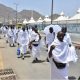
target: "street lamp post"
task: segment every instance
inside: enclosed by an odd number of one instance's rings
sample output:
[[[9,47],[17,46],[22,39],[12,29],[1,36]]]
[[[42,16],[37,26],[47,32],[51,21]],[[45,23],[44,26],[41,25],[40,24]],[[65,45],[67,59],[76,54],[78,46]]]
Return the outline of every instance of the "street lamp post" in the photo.
[[[18,4],[16,3],[13,4],[16,6],[16,26],[17,24],[17,20],[18,16],[17,12],[19,12],[17,10]]]
[[[51,7],[51,25],[53,22],[53,0],[52,0]]]
[[[8,14],[8,26],[9,24],[9,19],[10,17],[8,12]]]

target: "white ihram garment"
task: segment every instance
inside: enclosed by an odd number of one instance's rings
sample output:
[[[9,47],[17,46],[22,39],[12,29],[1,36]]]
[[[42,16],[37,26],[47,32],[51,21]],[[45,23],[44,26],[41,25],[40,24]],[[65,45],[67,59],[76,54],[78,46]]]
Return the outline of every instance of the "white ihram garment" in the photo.
[[[49,47],[54,40],[55,36],[55,34],[54,33],[50,33],[46,34],[46,45],[47,43]]]
[[[16,43],[17,40],[17,29],[15,27],[14,32],[14,39]]]
[[[65,37],[64,35],[64,40],[68,45],[71,44],[71,46],[67,48],[69,48],[68,60],[71,61],[76,62],[78,58],[77,54],[76,56],[76,51],[74,46],[72,44],[71,39],[69,33],[66,33]]]
[[[64,37],[64,41],[68,43],[66,44],[71,44],[72,45],[71,39],[69,33],[66,33]]]
[[[20,43],[21,38],[21,34],[23,31],[22,30],[18,30],[17,35],[17,43],[21,44]]]
[[[14,44],[15,40],[15,37],[13,29],[9,29],[8,32],[9,43],[12,44]]]
[[[40,51],[39,53],[40,49],[40,46],[39,45],[36,47],[32,45],[32,53],[33,59],[38,58],[39,58],[40,54]]]
[[[20,44],[20,50],[22,54],[23,54],[27,52],[27,48],[29,43],[29,39],[28,34],[26,31],[22,31],[21,33]]]
[[[38,44],[38,46],[36,46],[32,45],[32,53],[33,59],[38,58],[40,55],[40,51],[39,53],[40,49],[39,39],[39,35],[33,31],[32,32],[31,37],[31,41],[34,40],[35,40],[34,44]]]
[[[52,52],[52,57],[50,58],[51,68],[51,80],[68,80],[68,68],[67,64],[66,67],[62,69],[58,69],[55,64],[52,60],[52,58],[56,59],[54,60],[61,63],[66,63],[66,64],[70,62],[71,61],[72,61],[69,57],[68,53],[69,55],[69,48],[67,47],[69,47],[66,42],[61,42],[57,39],[55,39],[53,43],[50,45],[55,45],[55,48]],[[47,50],[50,50],[50,46],[49,49]]]
[[[5,36],[7,42],[8,40],[8,29],[6,29],[6,33]]]

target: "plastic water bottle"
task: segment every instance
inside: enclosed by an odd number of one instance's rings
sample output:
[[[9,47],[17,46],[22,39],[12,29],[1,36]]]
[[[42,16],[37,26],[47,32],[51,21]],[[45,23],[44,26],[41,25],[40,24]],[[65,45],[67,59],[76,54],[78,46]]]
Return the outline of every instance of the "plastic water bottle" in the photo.
[[[20,53],[20,48],[18,48],[17,50],[17,54],[19,57]]]

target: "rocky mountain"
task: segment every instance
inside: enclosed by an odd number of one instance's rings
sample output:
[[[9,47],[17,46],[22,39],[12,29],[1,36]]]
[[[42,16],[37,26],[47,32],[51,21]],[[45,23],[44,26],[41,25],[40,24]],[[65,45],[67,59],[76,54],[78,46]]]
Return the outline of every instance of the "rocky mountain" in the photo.
[[[16,19],[16,11],[13,9],[2,4],[0,4],[0,21],[8,20],[12,20],[11,19],[13,20]],[[25,17],[28,21],[31,17],[32,15],[35,20],[37,20],[40,16],[43,20],[44,17],[45,16],[36,11],[32,10],[23,10],[19,12],[17,12],[17,18],[20,19],[25,19]],[[53,19],[56,19],[59,15],[58,14],[54,14],[53,17]]]
[[[53,14],[53,20],[57,19],[60,15],[58,14]],[[50,16],[49,16],[50,18],[52,17]]]
[[[0,4],[0,16],[1,18],[10,19],[14,19],[16,16],[16,11],[13,9],[2,4]],[[30,19],[32,15],[33,15],[33,16],[36,21],[39,17],[43,17],[41,18],[45,17],[41,14],[35,11],[29,10],[23,10],[17,13],[19,20],[21,18],[23,19],[27,18],[25,19]]]
[[[39,17],[43,18],[45,17],[41,14],[33,10],[22,10],[22,11],[18,13],[18,17],[22,18],[23,19],[27,18],[25,19],[30,20],[30,19],[33,15],[33,17],[36,21]]]
[[[6,18],[6,19],[10,18],[10,19],[14,17],[15,16],[15,12],[17,12],[11,8],[6,6],[2,4],[0,4],[0,17]]]

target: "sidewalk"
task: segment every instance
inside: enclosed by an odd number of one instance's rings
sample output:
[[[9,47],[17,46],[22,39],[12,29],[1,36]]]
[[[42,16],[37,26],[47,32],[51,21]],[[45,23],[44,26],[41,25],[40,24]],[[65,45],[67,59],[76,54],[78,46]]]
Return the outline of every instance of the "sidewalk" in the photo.
[[[0,69],[4,69],[3,61],[1,51],[0,54]]]

